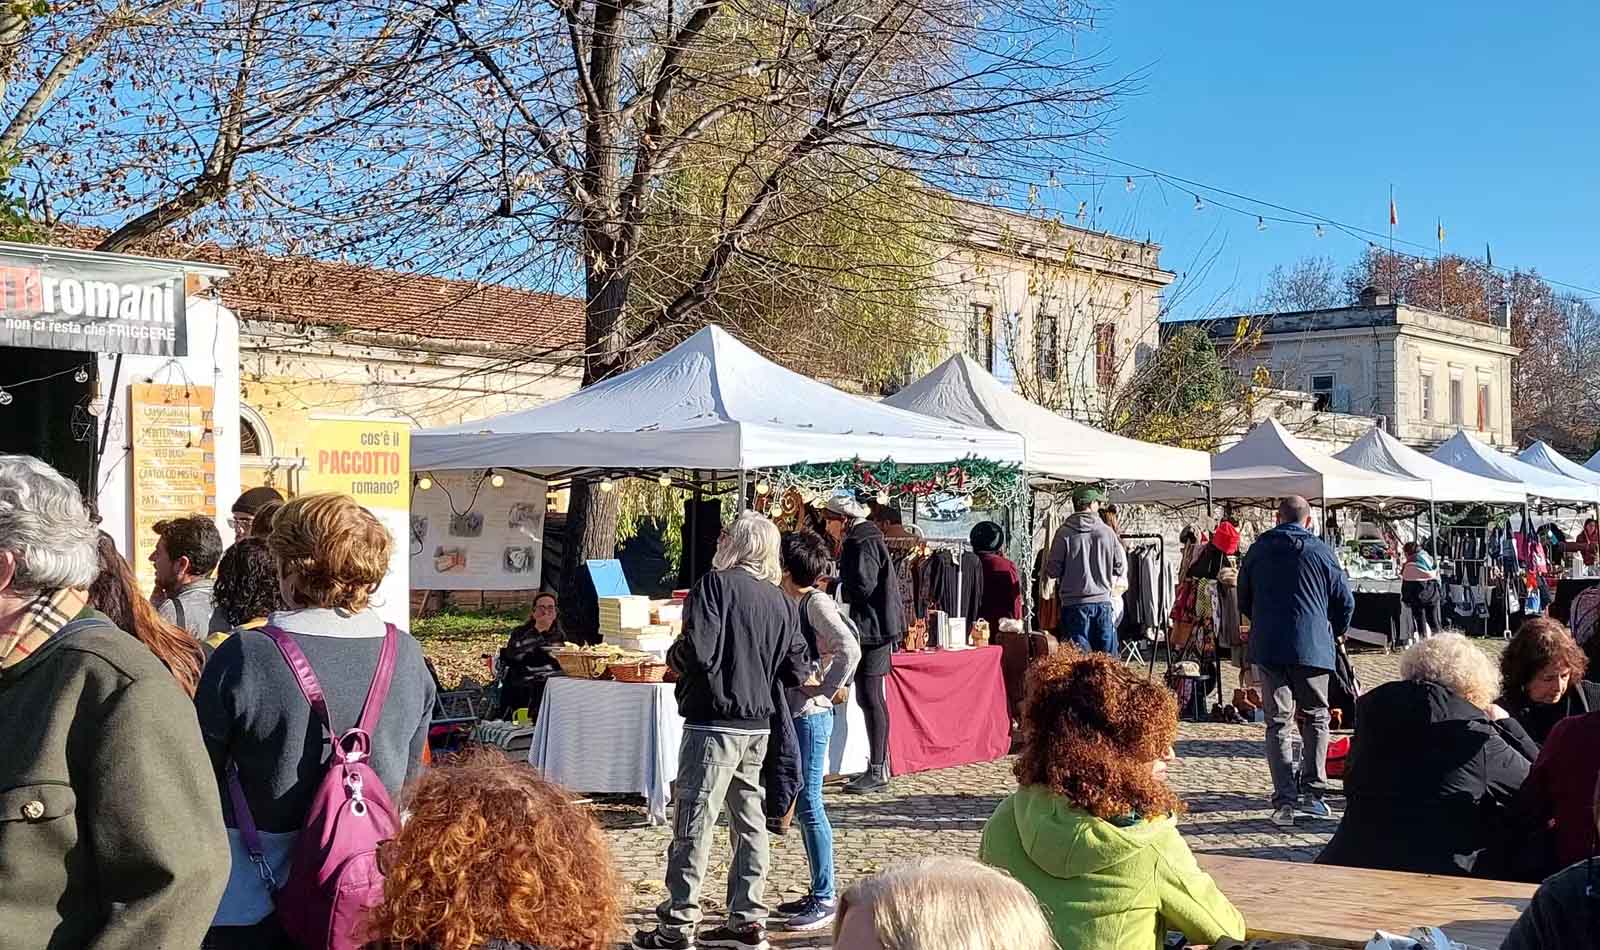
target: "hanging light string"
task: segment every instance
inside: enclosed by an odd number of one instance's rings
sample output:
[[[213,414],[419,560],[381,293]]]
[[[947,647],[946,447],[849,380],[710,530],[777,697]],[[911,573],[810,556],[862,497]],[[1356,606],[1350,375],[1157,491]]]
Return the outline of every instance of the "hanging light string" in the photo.
[[[1084,156],[1142,173],[1124,176],[1125,190],[1132,191],[1128,186],[1138,177],[1144,177],[1189,193],[1194,199],[1194,211],[1201,212],[1214,205],[1257,221],[1257,230],[1265,230],[1266,223],[1278,223],[1312,228],[1317,237],[1322,237],[1327,228],[1335,229],[1371,247],[1382,248],[1390,243],[1415,249],[1415,253],[1395,252],[1399,256],[1415,260],[1442,261],[1445,256],[1434,246],[1397,237],[1310,211],[1298,209],[1112,156],[1100,154],[1081,147],[1068,146]],[[1552,278],[1541,274],[1540,278],[1548,284],[1571,291],[1588,299],[1600,299],[1600,290]],[[1517,276],[1521,270],[1479,262],[1478,266],[1507,278]],[[1244,202],[1254,208],[1242,207],[1226,202],[1223,198]],[[1115,176],[1095,173],[1097,177],[1113,178]],[[1259,209],[1267,209],[1278,214],[1270,214]],[[1207,193],[1202,201],[1201,192]]]
[[[89,379],[89,364],[84,364],[43,376],[11,383],[0,384],[0,406],[9,405],[13,402],[15,397],[12,391],[21,387],[54,379],[71,374],[77,383],[86,383]]]

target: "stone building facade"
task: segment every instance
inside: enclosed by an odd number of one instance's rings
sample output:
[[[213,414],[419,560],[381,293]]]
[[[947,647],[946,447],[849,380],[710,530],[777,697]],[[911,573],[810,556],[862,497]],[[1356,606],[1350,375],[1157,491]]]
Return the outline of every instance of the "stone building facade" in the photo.
[[[957,205],[955,236],[936,262],[934,288],[929,292],[927,308],[948,327],[948,352],[965,352],[1035,402],[1093,421],[1104,394],[1127,382],[1136,367],[1158,347],[1164,290],[1176,276],[1160,267],[1160,245],[1066,225],[1019,212],[975,204]]]
[[[1428,448],[1465,428],[1494,446],[1515,448],[1511,414],[1511,362],[1519,355],[1507,326],[1473,321],[1394,302],[1385,295],[1368,289],[1355,306],[1264,315],[1246,315],[1202,323],[1219,343],[1235,339],[1240,320],[1249,321],[1261,331],[1256,347],[1235,352],[1233,370],[1249,376],[1264,368],[1276,386],[1310,393],[1316,410],[1382,418],[1389,432],[1408,444]]]

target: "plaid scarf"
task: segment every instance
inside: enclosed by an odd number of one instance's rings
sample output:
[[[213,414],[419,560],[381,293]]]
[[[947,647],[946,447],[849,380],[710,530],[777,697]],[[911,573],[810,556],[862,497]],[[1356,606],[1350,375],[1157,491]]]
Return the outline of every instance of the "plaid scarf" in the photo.
[[[6,668],[19,663],[37,650],[84,610],[88,601],[87,590],[69,588],[42,592],[22,610],[22,614],[13,630],[0,634],[0,668]]]

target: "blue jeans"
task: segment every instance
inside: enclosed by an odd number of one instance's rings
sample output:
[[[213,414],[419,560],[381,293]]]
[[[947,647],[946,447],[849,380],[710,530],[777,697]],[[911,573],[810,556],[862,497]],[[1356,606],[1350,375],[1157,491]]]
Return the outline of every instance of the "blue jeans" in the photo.
[[[796,717],[794,721],[800,752],[802,781],[795,811],[795,819],[800,828],[811,872],[811,896],[830,901],[835,899],[835,873],[831,825],[824,809],[822,793],[823,780],[828,764],[828,747],[835,720],[830,711]]]
[[[1112,604],[1108,603],[1088,603],[1072,605],[1062,605],[1059,610],[1058,640],[1071,643],[1084,652],[1095,651],[1117,656],[1119,652],[1119,645],[1113,620]]]

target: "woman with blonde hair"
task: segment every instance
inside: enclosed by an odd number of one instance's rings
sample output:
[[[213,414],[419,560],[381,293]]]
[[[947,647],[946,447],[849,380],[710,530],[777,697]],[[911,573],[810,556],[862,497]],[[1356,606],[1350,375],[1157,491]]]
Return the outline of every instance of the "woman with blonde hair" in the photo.
[[[1056,942],[1063,948],[1092,947],[1102,950],[1158,950],[1168,930],[1180,931],[1193,943],[1210,944],[1225,936],[1244,937],[1244,918],[1197,865],[1175,822],[1182,805],[1164,779],[1177,733],[1177,700],[1164,686],[1141,677],[1111,655],[1063,649],[1036,662],[1028,671],[1022,712],[1023,750],[1014,768],[1020,789],[1001,804],[984,827],[979,859],[1014,876],[1047,910]]]
[[[371,607],[371,599],[388,570],[393,540],[375,516],[346,495],[320,494],[295,498],[277,512],[268,542],[285,608],[272,612],[261,630],[242,629],[221,644],[204,669],[196,699],[201,727],[221,788],[230,789],[230,770],[236,772],[238,788],[259,833],[261,856],[279,883],[286,879],[292,848],[325,770],[328,732],[339,736],[356,725],[370,699],[379,713],[370,735],[370,764],[392,798],[420,771],[436,691],[416,639],[386,624]],[[233,859],[232,872],[207,945],[221,947],[279,946],[284,938],[272,914],[272,896],[238,830],[246,816],[232,814],[229,823]],[[290,662],[308,667],[323,694],[327,719],[309,703]],[[378,690],[380,658],[388,654],[393,673],[386,690]]]
[[[965,858],[933,857],[895,867],[858,882],[843,894],[835,927],[833,950],[1056,950],[1057,945],[1036,899],[1026,888],[1007,875]]]
[[[593,817],[562,788],[542,779],[529,765],[510,762],[498,752],[484,751],[450,759],[426,771],[404,798],[408,819],[397,836],[379,847],[379,864],[385,874],[384,901],[373,911],[369,932],[375,948],[427,948],[431,950],[517,950],[542,946],[569,950],[611,950],[622,923],[619,886],[605,837]]]
[[[1411,646],[1400,659],[1400,680],[1380,685],[1357,700],[1357,727],[1344,781],[1347,807],[1337,832],[1318,858],[1318,863],[1436,874],[1494,876],[1500,866],[1500,848],[1511,846],[1501,833],[1510,826],[1511,806],[1539,750],[1522,726],[1494,701],[1501,688],[1500,674],[1486,653],[1461,634],[1440,634]]]

